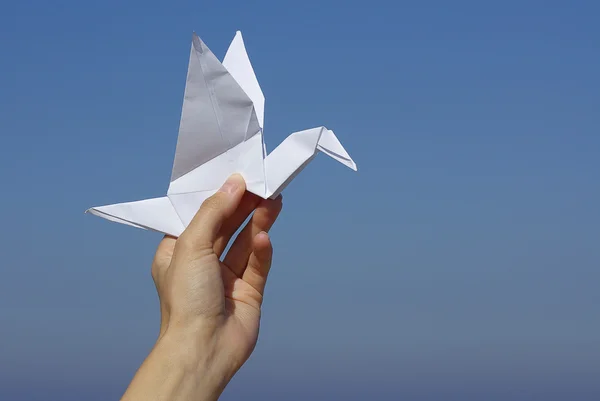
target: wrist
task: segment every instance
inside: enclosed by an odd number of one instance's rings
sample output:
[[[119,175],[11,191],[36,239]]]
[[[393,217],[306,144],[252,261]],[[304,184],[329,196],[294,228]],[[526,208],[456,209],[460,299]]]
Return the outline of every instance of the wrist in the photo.
[[[216,335],[210,336],[198,335],[198,331],[168,327],[156,343],[154,349],[167,357],[172,367],[181,370],[181,374],[197,382],[206,392],[216,393],[218,397],[234,374],[223,360],[218,348],[218,339]]]

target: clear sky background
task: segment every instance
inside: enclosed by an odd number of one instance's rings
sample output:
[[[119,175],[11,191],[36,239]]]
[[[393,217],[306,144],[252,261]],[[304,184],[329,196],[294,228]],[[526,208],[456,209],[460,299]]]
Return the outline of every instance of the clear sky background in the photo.
[[[600,4],[592,1],[274,1],[137,1],[12,0],[0,2],[0,223],[0,399],[10,401],[117,400],[154,342],[158,328],[158,302],[150,275],[150,262],[161,235],[108,222],[83,213],[87,207],[163,195],[168,185],[180,114],[191,35],[194,29],[220,59],[237,29],[241,30],[266,98],[266,140],[269,151],[293,131],[324,124],[334,130],[360,168],[357,174],[321,154],[286,190],[284,212],[272,232],[276,259],[266,294],[262,332],[255,354],[229,386],[222,400],[400,400],[597,401],[600,397],[600,74]]]

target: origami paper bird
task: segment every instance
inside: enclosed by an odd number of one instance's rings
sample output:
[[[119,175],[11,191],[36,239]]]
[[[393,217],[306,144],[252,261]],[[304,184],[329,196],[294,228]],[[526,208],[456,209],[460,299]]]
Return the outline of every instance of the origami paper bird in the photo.
[[[324,127],[319,127],[293,133],[267,156],[263,135],[264,107],[265,98],[257,80],[246,51],[242,36],[238,30],[222,64],[194,32],[193,36],[176,150],[170,183],[166,196],[138,201],[89,208],[85,211],[115,222],[157,231],[177,237],[183,232],[205,199],[214,194],[231,174],[240,173],[246,181],[247,190],[265,199],[276,197],[299,172],[321,151],[356,171],[356,165],[331,130]]]

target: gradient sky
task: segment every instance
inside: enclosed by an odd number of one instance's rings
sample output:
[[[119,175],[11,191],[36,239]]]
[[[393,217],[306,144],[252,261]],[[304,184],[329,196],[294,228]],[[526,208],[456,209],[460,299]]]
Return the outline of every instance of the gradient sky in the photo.
[[[0,200],[0,251],[0,400],[117,400],[156,338],[159,314],[149,266],[160,235],[112,223],[83,213],[87,207],[163,195],[167,188],[174,153],[192,31],[196,30],[217,56],[222,57],[236,30],[241,30],[266,98],[266,140],[269,151],[291,132],[323,124],[334,130],[359,167],[357,174],[321,154],[286,190],[284,212],[272,232],[276,258],[267,290],[261,338],[254,355],[229,386],[222,400],[406,400],[591,401],[600,399],[600,24],[600,4],[592,1],[332,1],[140,1],[10,0],[0,3],[0,179],[4,188]]]

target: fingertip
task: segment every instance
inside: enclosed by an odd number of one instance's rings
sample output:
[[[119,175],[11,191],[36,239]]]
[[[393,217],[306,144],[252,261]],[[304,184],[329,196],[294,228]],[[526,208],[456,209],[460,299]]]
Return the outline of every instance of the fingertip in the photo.
[[[257,208],[253,216],[252,220],[252,224],[255,228],[255,230],[259,230],[265,233],[268,232],[277,219],[282,209],[282,203],[276,199],[263,199]]]
[[[261,263],[268,263],[271,257],[273,251],[271,242],[268,233],[262,231],[256,235],[253,240],[253,252],[257,259],[261,261]]]
[[[280,195],[274,199],[263,199],[259,207],[263,207],[268,211],[272,213],[279,213],[279,212],[282,208],[282,196]]]
[[[230,179],[237,183],[238,189],[239,190],[243,192],[245,192],[246,188],[246,184],[245,180],[242,175],[238,173],[234,173],[231,177],[230,175]]]
[[[262,198],[259,196],[251,192],[247,191],[246,191],[243,196],[242,200],[242,204],[246,205],[252,210],[253,210],[257,207],[260,202]]]
[[[226,182],[223,186],[220,191],[223,191],[223,187],[229,195],[229,204],[225,213],[227,217],[231,216],[237,209],[241,204],[243,200],[246,193],[246,184],[244,179],[241,174],[235,173],[228,178]]]
[[[267,232],[263,231],[261,231],[255,236],[253,241],[255,250],[259,251],[262,250],[268,249],[271,245],[270,238]]]
[[[245,181],[242,175],[238,173],[233,173],[235,174],[230,175],[220,189],[220,191],[229,193],[238,191],[243,187],[245,190]]]
[[[281,210],[283,206],[283,196],[280,194],[275,200],[275,201],[277,205],[278,210]]]
[[[251,254],[247,263],[247,267],[243,273],[242,278],[245,281],[257,290],[261,295],[263,294],[267,278],[272,263],[273,251],[269,236],[266,231],[261,231],[253,237],[253,251]]]

